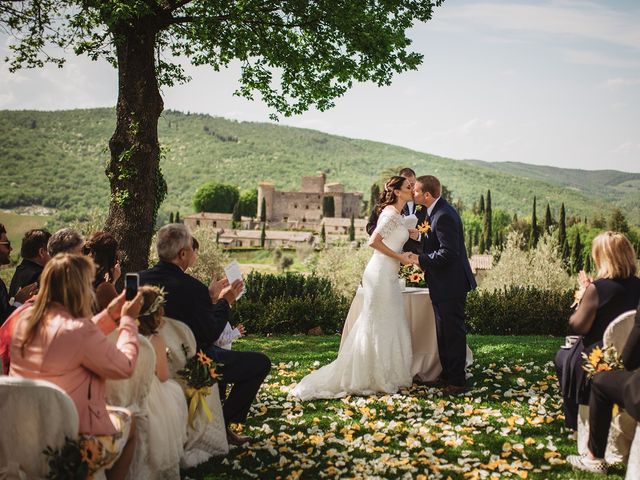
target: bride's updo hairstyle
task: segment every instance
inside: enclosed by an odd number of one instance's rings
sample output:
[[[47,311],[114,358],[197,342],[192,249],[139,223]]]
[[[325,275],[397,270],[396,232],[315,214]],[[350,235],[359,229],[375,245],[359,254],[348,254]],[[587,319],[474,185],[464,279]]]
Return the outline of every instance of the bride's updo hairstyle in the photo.
[[[394,203],[397,201],[398,197],[395,192],[395,190],[400,190],[403,184],[406,180],[406,178],[401,176],[392,176],[385,182],[384,186],[384,190],[382,191],[378,200],[378,204],[376,208],[377,213],[380,214],[385,207]]]

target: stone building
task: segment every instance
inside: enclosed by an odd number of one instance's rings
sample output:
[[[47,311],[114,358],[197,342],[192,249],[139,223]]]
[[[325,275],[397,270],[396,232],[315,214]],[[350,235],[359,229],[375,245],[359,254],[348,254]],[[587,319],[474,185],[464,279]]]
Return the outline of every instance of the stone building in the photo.
[[[363,194],[359,192],[345,192],[343,184],[337,183],[326,183],[326,176],[322,174],[317,176],[306,176],[302,177],[300,192],[285,192],[276,190],[274,184],[267,182],[260,182],[258,186],[258,217],[260,217],[263,199],[264,197],[266,204],[266,221],[271,224],[294,225],[304,229],[306,225],[319,225],[323,216],[323,198],[329,196],[333,197],[335,209],[335,217],[342,218],[358,217],[360,210]]]
[[[228,213],[206,212],[201,212],[185,216],[183,221],[191,230],[201,227],[206,227],[226,229],[232,228],[233,220],[233,215]],[[239,228],[248,229],[253,229],[257,224],[255,220],[250,217],[242,216],[238,226]]]

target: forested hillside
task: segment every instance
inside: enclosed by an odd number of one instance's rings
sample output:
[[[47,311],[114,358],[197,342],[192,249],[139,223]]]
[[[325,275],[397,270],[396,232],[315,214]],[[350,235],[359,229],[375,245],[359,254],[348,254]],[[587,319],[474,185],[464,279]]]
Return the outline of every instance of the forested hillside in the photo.
[[[613,171],[589,172],[512,163],[504,164],[448,159],[376,142],[351,139],[309,130],[264,123],[238,122],[210,116],[167,111],[162,116],[159,126],[160,141],[165,151],[162,168],[169,187],[169,196],[161,208],[161,212],[180,210],[183,215],[192,211],[191,197],[201,184],[211,180],[234,184],[243,189],[254,188],[259,180],[272,180],[278,188],[297,189],[301,175],[311,175],[323,170],[328,176],[328,181],[343,182],[347,188],[365,192],[366,199],[371,185],[385,168],[410,165],[420,174],[436,174],[453,192],[453,197],[469,205],[490,188],[495,208],[530,216],[533,196],[537,195],[539,208],[544,208],[549,201],[555,217],[563,201],[569,215],[591,216],[600,212],[607,216],[615,204],[621,206],[631,223],[640,225],[640,175]],[[42,205],[55,208],[70,217],[93,208],[107,209],[108,203],[108,183],[103,171],[108,157],[107,145],[114,128],[115,114],[113,108],[51,112],[29,111],[0,111],[0,207],[7,208],[28,205]]]

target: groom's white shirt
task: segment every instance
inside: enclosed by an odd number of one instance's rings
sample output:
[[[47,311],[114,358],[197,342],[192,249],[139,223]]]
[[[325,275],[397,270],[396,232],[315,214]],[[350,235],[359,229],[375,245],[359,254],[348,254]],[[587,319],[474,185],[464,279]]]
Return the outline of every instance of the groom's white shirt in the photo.
[[[430,217],[433,210],[438,201],[441,197],[437,197],[433,203],[432,204],[432,205],[427,208],[427,213],[429,217]]]
[[[408,201],[407,204],[408,211],[410,215],[414,213],[415,206],[414,202],[410,201]]]

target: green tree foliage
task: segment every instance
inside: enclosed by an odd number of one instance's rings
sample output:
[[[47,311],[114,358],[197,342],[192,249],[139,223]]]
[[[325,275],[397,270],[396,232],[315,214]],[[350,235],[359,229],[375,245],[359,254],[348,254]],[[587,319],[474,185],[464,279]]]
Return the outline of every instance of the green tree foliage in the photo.
[[[566,235],[566,217],[565,206],[563,202],[561,205],[559,224],[558,231],[558,243],[564,251],[564,247],[567,236]],[[566,257],[562,256],[564,257],[566,261]]]
[[[324,217],[328,217],[331,218],[335,216],[335,204],[333,196],[328,195],[323,197],[322,207],[323,215]]]
[[[252,189],[241,192],[239,201],[240,205],[240,212],[242,216],[246,216],[254,218],[257,216],[257,210],[258,196],[257,189]]]
[[[232,215],[232,228],[238,228],[241,222],[241,210],[240,201],[239,201],[234,205]]]
[[[174,223],[174,215],[173,210],[171,213],[170,211],[169,222],[170,223]]]
[[[486,200],[484,212],[483,230],[484,248],[487,250],[491,250],[493,240],[492,225],[492,215],[491,196],[491,192],[492,191],[488,190]]]
[[[265,247],[266,239],[266,224],[264,221],[262,224],[260,240],[260,244],[261,248],[264,248]]]
[[[41,67],[47,62],[62,67],[64,59],[50,51],[50,46],[67,47],[94,60],[104,58],[118,68],[120,80],[115,131],[109,143],[111,160],[107,168],[111,195],[107,228],[112,230],[123,249],[123,269],[128,272],[145,268],[158,209],[168,190],[159,166],[162,155],[158,139],[158,121],[163,109],[160,85],[172,86],[190,80],[181,64],[186,57],[195,66],[208,65],[217,71],[237,60],[241,70],[237,94],[251,100],[257,93],[273,111],[287,116],[300,113],[312,107],[323,111],[333,106],[334,99],[343,95],[355,81],[370,81],[379,86],[388,85],[396,73],[418,69],[423,56],[409,50],[410,42],[406,33],[416,22],[428,21],[440,0],[407,0],[347,2],[332,0],[324,2],[273,1],[213,2],[206,0],[133,1],[117,0],[102,2],[34,0],[0,3],[0,24],[11,36],[9,69]]]
[[[441,185],[441,195],[449,204],[453,204],[453,192],[446,185],[442,184]]]
[[[584,271],[588,273],[592,271],[591,255],[590,252],[587,252],[584,257]]]
[[[553,223],[554,223],[552,217],[549,203],[547,203],[543,228],[543,233],[546,234],[551,234]]]
[[[320,236],[321,242],[324,246],[326,243],[326,231],[324,223],[323,222],[321,229]]]
[[[629,234],[629,226],[624,215],[620,209],[615,208],[612,213],[608,226],[610,230],[621,233],[625,234]]]
[[[354,216],[352,213],[350,220],[350,224],[348,232],[348,237],[349,241],[355,241],[355,227]]]
[[[193,195],[193,203],[194,207],[197,212],[211,212],[232,213],[236,204],[239,202],[240,195],[237,187],[230,185],[213,182],[209,182],[200,187]]]
[[[266,222],[267,208],[266,204],[266,200],[263,196],[261,204],[260,219],[261,222]]]
[[[478,213],[482,215],[485,211],[485,203],[484,196],[485,195],[481,194],[479,204],[479,209]]]
[[[176,211],[175,222],[176,223],[182,223],[180,216],[180,215],[179,211]]]
[[[376,205],[380,196],[380,187],[377,183],[373,183],[370,189],[370,199],[369,204],[371,209],[373,209]]]
[[[529,243],[528,245],[530,249],[536,247],[539,239],[539,233],[537,221],[536,210],[536,198],[534,195],[533,206],[531,225],[531,231],[529,239]]]
[[[580,236],[579,230],[574,237],[574,241],[571,252],[571,264],[572,272],[576,273],[583,269],[583,258],[584,260],[583,252],[583,248]]]

